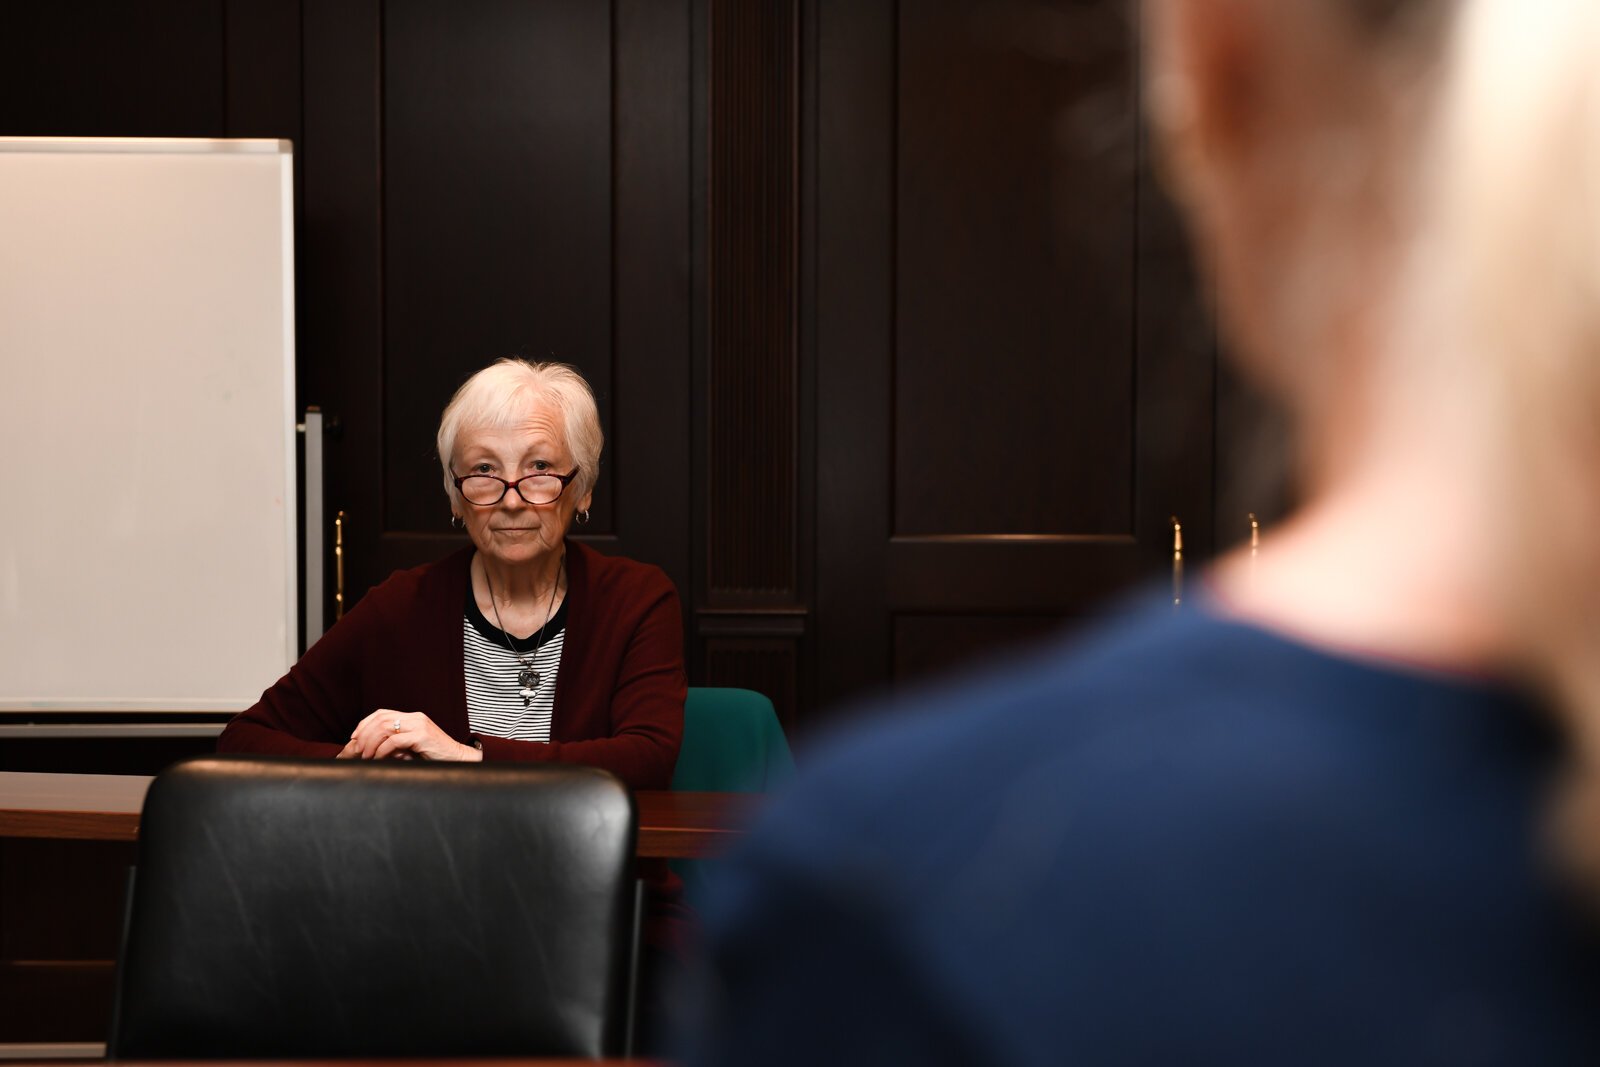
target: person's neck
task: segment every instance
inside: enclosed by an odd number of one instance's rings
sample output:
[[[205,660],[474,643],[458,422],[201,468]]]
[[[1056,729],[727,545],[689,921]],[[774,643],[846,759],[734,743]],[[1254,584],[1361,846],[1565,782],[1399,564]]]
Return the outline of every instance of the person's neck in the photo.
[[[1288,522],[1265,532],[1256,557],[1246,547],[1223,558],[1213,570],[1212,587],[1225,611],[1315,644],[1348,653],[1401,660],[1453,672],[1499,673],[1506,667],[1508,642],[1495,608],[1490,538],[1483,479],[1469,444],[1453,449],[1447,427],[1429,435],[1414,424],[1397,437],[1368,436],[1368,449]]]
[[[526,566],[506,566],[490,560],[481,553],[475,554],[474,565],[486,580],[486,590],[501,607],[541,604],[554,599],[555,592],[562,579],[564,553],[551,553]]]

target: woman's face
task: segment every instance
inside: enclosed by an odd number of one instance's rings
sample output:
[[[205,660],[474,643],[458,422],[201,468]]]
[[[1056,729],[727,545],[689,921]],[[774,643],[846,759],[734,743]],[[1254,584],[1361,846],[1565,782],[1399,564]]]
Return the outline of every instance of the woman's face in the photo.
[[[482,506],[457,498],[453,505],[478,551],[488,559],[504,566],[534,565],[561,551],[562,540],[577,510],[589,508],[592,494],[578,496],[570,485],[552,504],[531,505],[515,490],[506,491],[497,504]],[[464,427],[457,438],[451,468],[458,477],[474,474],[492,475],[510,481],[540,473],[567,475],[577,467],[566,442],[559,411],[535,399],[519,419],[504,427]]]

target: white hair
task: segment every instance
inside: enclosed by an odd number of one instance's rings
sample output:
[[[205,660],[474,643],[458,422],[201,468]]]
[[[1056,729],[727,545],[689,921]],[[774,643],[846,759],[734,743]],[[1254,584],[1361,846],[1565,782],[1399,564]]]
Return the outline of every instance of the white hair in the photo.
[[[546,402],[560,412],[566,447],[571,451],[579,472],[571,488],[579,498],[591,491],[597,479],[604,439],[594,395],[584,377],[572,366],[556,362],[536,362],[506,357],[475,373],[458,389],[443,412],[437,435],[437,446],[447,493],[453,504],[460,504],[454,484],[453,460],[456,442],[464,428],[503,428],[521,420],[532,403]]]
[[[1526,663],[1555,696],[1587,770],[1588,784],[1572,794],[1582,823],[1563,827],[1568,854],[1594,889],[1600,883],[1600,660],[1591,647],[1600,630],[1600,556],[1593,537],[1600,528],[1600,149],[1600,3],[1591,0],[1467,0],[1454,45],[1438,199],[1456,252],[1471,373],[1481,373],[1490,386],[1483,427],[1499,457],[1493,476],[1499,504],[1496,574]]]
[[[1469,0],[1454,45],[1440,194],[1457,249],[1471,340],[1499,404],[1484,421],[1503,458],[1499,477],[1509,516],[1508,551],[1521,556],[1515,596],[1545,595],[1546,603],[1525,606],[1527,624],[1564,628],[1575,621],[1569,612],[1589,589],[1600,605],[1600,560],[1592,546],[1600,517],[1600,303],[1600,4],[1593,0]],[[1523,568],[1551,567],[1539,582]]]

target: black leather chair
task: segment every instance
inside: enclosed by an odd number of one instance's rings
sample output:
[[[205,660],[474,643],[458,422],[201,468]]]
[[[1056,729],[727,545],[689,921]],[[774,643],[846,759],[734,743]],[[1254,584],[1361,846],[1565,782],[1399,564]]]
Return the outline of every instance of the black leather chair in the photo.
[[[152,783],[140,821],[139,863],[130,893],[108,1055],[120,1059],[373,1057],[614,1056],[629,1052],[638,907],[633,869],[637,814],[627,788],[606,772],[581,767],[377,763],[206,757],[175,765]]]

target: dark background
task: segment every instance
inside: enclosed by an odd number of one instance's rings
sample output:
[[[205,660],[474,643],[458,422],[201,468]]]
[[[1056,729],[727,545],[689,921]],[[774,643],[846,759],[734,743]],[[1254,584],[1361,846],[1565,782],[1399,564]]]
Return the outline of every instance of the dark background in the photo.
[[[1107,595],[1168,567],[1176,516],[1192,563],[1247,534],[1247,510],[1276,515],[1277,444],[1254,443],[1255,406],[1218,367],[1213,326],[1139,122],[1138,6],[1130,0],[386,0],[0,0],[0,134],[290,138],[296,147],[299,398],[329,415],[327,508],[346,512],[347,596],[457,546],[431,442],[442,405],[466,374],[506,353],[574,362],[595,385],[609,442],[586,541],[663,566],[683,593],[691,684],[752,686],[773,696],[791,733],[801,734],[841,703],[1071,624]]]

